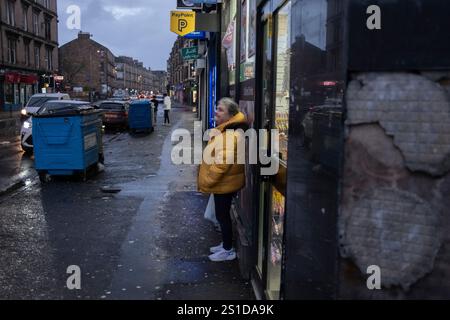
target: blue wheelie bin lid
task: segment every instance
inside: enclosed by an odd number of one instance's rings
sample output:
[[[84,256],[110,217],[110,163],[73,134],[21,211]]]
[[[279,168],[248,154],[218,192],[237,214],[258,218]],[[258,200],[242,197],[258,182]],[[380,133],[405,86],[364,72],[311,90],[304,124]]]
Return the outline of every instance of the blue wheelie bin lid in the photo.
[[[79,115],[89,113],[100,113],[100,111],[96,110],[90,103],[81,101],[63,100],[57,101],[50,101],[44,104],[36,113],[33,117],[58,117],[75,115]]]

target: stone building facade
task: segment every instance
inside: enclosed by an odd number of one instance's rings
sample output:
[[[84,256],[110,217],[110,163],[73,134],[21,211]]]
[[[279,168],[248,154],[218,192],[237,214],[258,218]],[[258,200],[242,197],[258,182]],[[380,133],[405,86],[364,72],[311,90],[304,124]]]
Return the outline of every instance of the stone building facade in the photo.
[[[116,76],[115,75],[115,57],[109,49],[102,45],[91,39],[91,33],[80,32],[77,38],[60,47],[59,53],[60,55],[60,66],[64,79],[65,89],[75,97],[82,97],[89,98],[90,93],[94,97],[105,97],[111,94],[112,90],[115,85]]]
[[[57,0],[23,0],[19,1],[9,0],[0,0],[0,111],[0,135],[10,130],[16,131],[17,116],[21,109],[28,100],[32,94],[39,92],[45,87],[48,93],[55,91],[58,87],[54,77],[58,72],[58,57]]]
[[[173,46],[167,64],[168,73],[167,77],[168,81],[168,85],[172,94],[176,100],[185,103],[192,103],[192,96],[191,87],[196,79],[195,70],[195,60],[182,60],[181,51],[184,48],[195,46],[197,41],[192,39],[187,39],[182,37],[178,37]]]
[[[167,72],[165,71],[152,71],[153,77],[153,91],[160,93],[164,93],[167,92]]]
[[[131,93],[149,92],[153,90],[153,78],[152,69],[144,67],[143,63],[131,57],[124,56],[120,56],[115,58],[116,68],[116,88],[125,90]]]
[[[95,100],[110,97],[119,91],[126,92],[131,95],[143,93],[147,93],[153,90],[154,77],[150,68],[146,68],[143,63],[131,57],[125,56],[120,56],[116,57],[109,49],[97,42],[91,39],[92,35],[81,31],[76,39],[60,47],[60,59],[61,71],[64,76],[65,82],[65,89],[75,97]]]

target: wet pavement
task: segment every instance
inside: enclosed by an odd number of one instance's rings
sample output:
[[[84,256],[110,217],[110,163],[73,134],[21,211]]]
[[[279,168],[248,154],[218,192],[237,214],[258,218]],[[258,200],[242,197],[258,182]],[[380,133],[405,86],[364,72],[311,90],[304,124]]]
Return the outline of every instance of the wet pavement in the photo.
[[[9,191],[0,196],[0,299],[247,299],[254,299],[250,284],[240,278],[237,261],[217,263],[210,262],[207,257],[209,247],[218,244],[221,238],[210,223],[202,217],[208,198],[196,191],[196,179],[197,167],[193,165],[174,166],[170,160],[172,145],[169,134],[177,127],[193,130],[194,114],[183,108],[173,108],[171,127],[158,125],[154,133],[148,135],[121,133],[109,133],[105,135],[105,171],[84,182],[77,178],[57,178],[46,184],[41,184],[32,167],[32,158],[23,159],[20,152],[8,158],[9,168],[16,168],[13,176],[8,169],[2,169],[2,177],[22,176],[23,185]],[[81,290],[70,290],[66,288],[67,268],[75,264],[81,268]]]
[[[31,158],[23,153],[20,144],[19,136],[14,138],[0,138],[0,195],[23,186],[25,181],[30,182],[26,179],[32,178],[35,174],[33,168],[33,162]]]

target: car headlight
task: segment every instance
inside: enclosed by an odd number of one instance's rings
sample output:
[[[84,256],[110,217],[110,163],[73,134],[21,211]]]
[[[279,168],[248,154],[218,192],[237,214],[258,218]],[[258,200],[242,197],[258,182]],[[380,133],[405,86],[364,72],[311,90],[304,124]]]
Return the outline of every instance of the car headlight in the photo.
[[[21,112],[22,115],[26,116],[27,114],[27,113],[26,109],[22,109]]]
[[[32,128],[32,123],[29,121],[25,121],[24,123],[24,127],[25,129],[29,129]]]

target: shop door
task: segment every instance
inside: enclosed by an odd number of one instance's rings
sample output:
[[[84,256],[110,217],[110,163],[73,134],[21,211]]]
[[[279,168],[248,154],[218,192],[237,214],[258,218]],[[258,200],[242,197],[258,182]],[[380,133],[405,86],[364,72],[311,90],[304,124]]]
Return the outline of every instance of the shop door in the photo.
[[[267,176],[261,176],[261,184],[258,237],[258,260],[257,269],[268,299],[280,299],[281,280],[284,243],[284,230],[286,195],[286,180],[288,148],[288,126],[290,97],[289,92],[290,74],[290,3],[289,1],[273,13],[270,12],[271,2],[264,7],[261,14],[262,35],[261,44],[262,54],[259,67],[262,73],[259,91],[260,96],[261,124],[269,132],[274,129],[278,130],[279,146],[278,152],[271,150],[272,141],[276,136],[269,134],[267,139],[261,142],[261,147],[267,150],[274,157],[273,161],[279,162],[279,170],[275,175]]]

